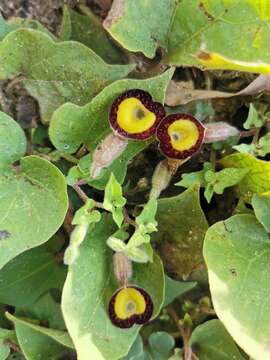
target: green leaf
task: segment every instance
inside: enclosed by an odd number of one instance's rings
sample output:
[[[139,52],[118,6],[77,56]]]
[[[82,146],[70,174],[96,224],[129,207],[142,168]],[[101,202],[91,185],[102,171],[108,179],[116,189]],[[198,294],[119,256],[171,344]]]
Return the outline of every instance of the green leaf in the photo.
[[[190,339],[190,345],[192,349],[200,360],[244,360],[246,357],[242,356],[238,348],[231,337],[226,330],[220,321],[216,319],[205,322],[201,325],[197,326],[193,332]]]
[[[81,208],[77,210],[72,220],[72,224],[75,225],[90,225],[91,223],[100,221],[101,217],[101,214],[96,210],[92,210],[95,206],[95,201],[91,199],[89,199]]]
[[[253,195],[252,200],[251,202],[256,216],[259,221],[264,227],[266,231],[270,233],[270,192],[266,193]]]
[[[177,186],[181,186],[187,188],[194,185],[199,183],[201,187],[206,187],[207,185],[207,183],[205,179],[205,173],[210,170],[214,170],[214,169],[213,165],[209,162],[205,162],[203,166],[203,169],[199,171],[185,174],[182,174],[182,180],[175,184]]]
[[[123,208],[126,203],[126,199],[123,197],[122,192],[122,187],[117,181],[113,173],[112,172],[109,181],[106,186],[105,191],[103,205],[106,210],[111,212],[114,220],[115,222],[118,226],[120,228],[122,224],[124,217],[123,212]]]
[[[121,358],[121,360],[145,360],[145,355],[142,338],[141,337],[139,334],[136,339],[132,345],[128,353],[125,357]]]
[[[244,128],[247,129],[254,127],[260,128],[263,124],[263,120],[252,103],[251,103],[249,107],[249,111],[247,119],[243,125]]]
[[[240,152],[244,153],[248,153],[254,156],[258,156],[263,157],[269,154],[270,152],[270,133],[267,133],[267,134],[261,137],[256,144],[252,143],[250,144],[245,144],[243,143],[239,145],[232,147],[235,149]]]
[[[75,42],[67,42],[57,43],[52,40],[48,35],[38,31],[27,29],[19,29],[8,34],[0,44],[0,79],[6,79],[22,74],[24,78],[23,82],[30,94],[38,100],[44,122],[49,121],[54,110],[58,108],[60,105],[69,101],[79,105],[83,105],[90,101],[95,95],[107,85],[115,80],[124,77],[133,69],[134,65],[108,65],[90,49],[83,45]]]
[[[42,296],[33,304],[26,306],[20,307],[16,307],[16,315],[26,318],[30,318],[34,320],[38,320],[42,324],[46,323],[51,328],[59,330],[65,330],[65,325],[62,314],[60,306],[52,297],[51,293],[47,293]]]
[[[207,183],[206,189],[204,195],[208,202],[210,202],[212,197],[213,193],[223,194],[225,188],[233,186],[238,184],[245,176],[249,171],[248,169],[240,168],[227,168],[215,173],[209,169],[205,174],[205,179]]]
[[[269,285],[268,276],[270,269],[270,247],[269,236],[261,224],[257,222],[256,218],[252,215],[243,214],[234,216],[225,221],[219,222],[211,226],[207,232],[204,243],[204,256],[208,270],[210,289],[215,310],[218,316],[236,342],[253,358],[260,359],[268,359],[270,352],[268,345],[270,324],[270,316],[267,310],[270,306],[269,293]]]
[[[212,164],[207,162],[204,165],[203,170],[187,174],[182,174],[182,180],[174,185],[179,186],[188,187],[199,183],[201,187],[205,187],[204,195],[207,201],[210,202],[214,193],[223,194],[225,188],[233,186],[239,183],[250,170],[244,169],[240,169],[232,168],[224,169],[218,172],[215,172]]]
[[[200,1],[194,0],[182,0],[178,4],[169,36],[168,59],[169,63],[177,65],[198,66],[205,68],[214,68],[221,69],[238,70],[269,74],[270,70],[269,55],[269,50],[266,51],[264,44],[270,40],[269,15],[268,7],[263,4],[259,1],[247,0],[239,0],[235,1],[227,0],[222,1],[204,0]],[[192,16],[192,25],[191,27],[190,16]]]
[[[256,146],[256,152],[258,155],[259,156],[263,157],[269,154],[270,152],[270,133],[265,134],[267,135],[262,136],[259,140],[257,145]]]
[[[146,263],[149,261],[151,261],[151,257],[150,257],[148,252],[146,252],[143,248],[143,246],[138,246],[128,247],[126,246],[123,252],[130,260],[136,263]]]
[[[38,30],[44,32],[48,35],[54,39],[56,39],[53,34],[48,31],[41,23],[32,19],[18,18],[15,17],[10,19],[6,22],[0,13],[0,41],[4,39],[6,35],[15,30],[21,28],[26,28]]]
[[[98,360],[116,360],[126,355],[131,345],[137,336],[140,326],[135,326],[130,329],[121,329],[112,325],[107,312],[107,308],[109,300],[117,287],[116,281],[113,275],[112,252],[106,244],[106,241],[112,233],[116,230],[116,226],[108,216],[104,216],[101,222],[97,223],[93,231],[89,232],[81,247],[79,258],[69,269],[68,276],[64,288],[62,299],[62,308],[66,324],[77,351],[78,358],[83,359],[87,359],[92,358]],[[132,283],[142,287],[151,295],[154,303],[154,318],[158,314],[162,305],[164,293],[164,277],[162,263],[156,255],[153,263],[148,263],[144,265],[134,263]]]
[[[29,156],[22,159],[20,169],[16,174],[12,174],[0,176],[0,217],[2,220],[0,228],[1,235],[0,248],[0,269],[13,258],[26,250],[37,246],[47,241],[57,230],[63,222],[68,206],[68,202],[65,179],[61,172],[52,164],[46,160],[35,156]]]
[[[171,24],[171,20],[174,13],[177,2],[176,0],[161,0],[157,1],[153,0],[137,0],[135,4],[133,0],[128,0],[124,2],[120,0],[115,0],[111,10],[103,24],[106,29],[115,40],[119,42],[122,46],[130,51],[136,52],[140,51],[147,57],[154,58],[156,50],[158,46],[165,48],[167,47],[167,35]]]
[[[161,75],[151,78],[143,80],[127,79],[119,80],[108,86],[102,91],[89,103],[82,107],[77,106],[73,104],[65,104],[55,111],[53,115],[49,130],[49,134],[52,141],[56,148],[62,151],[73,153],[79,148],[83,142],[89,149],[93,150],[105,136],[111,132],[108,120],[108,113],[114,99],[119,95],[125,91],[138,88],[150,92],[155,101],[164,102],[165,92],[168,84],[173,74],[174,69],[170,69]],[[141,147],[143,142],[130,142]]]
[[[27,251],[13,259],[0,270],[0,302],[10,305],[17,306],[22,306],[32,304],[45,292],[52,288],[59,288],[63,285],[66,274],[66,269],[56,261],[55,254],[50,253],[45,246],[41,246],[34,249]]]
[[[269,162],[257,159],[251,155],[246,153],[234,153],[234,154],[227,156],[220,160],[221,165],[225,167],[232,167],[241,168],[245,169],[249,171],[238,185],[239,193],[247,198],[248,198],[254,193],[261,193],[265,192],[270,191],[270,164]]]
[[[165,298],[163,306],[165,307],[166,306],[170,304],[173,300],[191,290],[192,289],[196,286],[196,282],[183,282],[174,280],[169,277],[165,275]]]
[[[121,252],[125,250],[126,249],[126,245],[124,241],[113,236],[110,236],[107,241],[107,245],[114,251],[117,252]]]
[[[4,165],[8,165],[18,160],[25,154],[26,150],[26,138],[24,133],[21,127],[10,117],[4,113],[0,111],[0,169]]]
[[[71,40],[79,42],[90,48],[105,61],[109,63],[122,63],[125,57],[121,50],[116,47],[114,43],[113,43],[104,29],[100,20],[88,7],[81,5],[79,7],[86,15],[82,15],[66,6],[64,6],[63,22],[61,27],[60,38],[63,40]]]
[[[157,210],[157,199],[155,198],[151,198],[144,206],[143,210],[142,211],[139,216],[136,217],[136,222],[143,233],[151,233],[157,231],[157,220],[156,222],[155,217]]]
[[[157,219],[159,231],[153,234],[153,238],[157,243],[158,251],[168,272],[174,273],[180,276],[187,276],[194,270],[203,264],[202,253],[202,245],[204,236],[208,226],[206,219],[200,206],[199,197],[199,185],[190,188],[184,192],[174,197],[159,199],[158,204]]]
[[[35,359],[47,360],[49,359],[56,360],[63,355],[67,353],[67,348],[73,348],[73,345],[68,333],[58,330],[46,328],[42,326],[37,325],[29,320],[20,318],[12,315],[8,313],[6,313],[7,318],[14,323],[16,333],[20,347],[27,360],[37,360]]]
[[[156,332],[151,334],[148,340],[150,347],[149,352],[150,350],[151,358],[152,358],[156,360],[167,360],[169,357],[171,352],[175,345],[175,341],[173,337],[166,332],[164,331],[159,331],[161,332]]]

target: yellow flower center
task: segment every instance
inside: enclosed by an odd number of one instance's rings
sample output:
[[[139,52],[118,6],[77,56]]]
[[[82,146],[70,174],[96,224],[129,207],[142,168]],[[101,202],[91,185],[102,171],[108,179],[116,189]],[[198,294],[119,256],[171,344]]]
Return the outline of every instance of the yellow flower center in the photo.
[[[121,319],[126,319],[136,314],[141,314],[145,312],[146,306],[145,300],[143,296],[137,289],[131,288],[123,288],[125,289],[120,290],[115,299],[115,312],[118,318]]]
[[[195,123],[189,120],[185,119],[181,120],[179,119],[174,122],[169,126],[168,131],[171,140],[171,144],[174,149],[178,151],[182,151],[187,150],[193,147],[196,143],[199,137],[199,132],[197,127]]]
[[[156,120],[156,115],[150,111],[143,105],[139,99],[133,97],[125,99],[121,102],[118,108],[117,117],[117,121],[120,127],[126,132],[132,134],[141,133],[151,128],[154,124]]]

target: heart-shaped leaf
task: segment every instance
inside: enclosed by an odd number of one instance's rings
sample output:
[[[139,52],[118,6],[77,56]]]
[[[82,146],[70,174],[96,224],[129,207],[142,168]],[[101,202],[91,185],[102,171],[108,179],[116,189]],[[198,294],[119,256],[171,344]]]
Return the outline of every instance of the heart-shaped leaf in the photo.
[[[93,51],[81,44],[74,42],[67,42],[57,43],[51,39],[48,35],[42,32],[30,29],[19,29],[8,34],[0,44],[0,79],[5,79],[17,76],[19,74],[23,76],[25,85],[30,94],[38,100],[41,110],[43,120],[47,122],[49,121],[54,110],[64,103],[69,101],[79,105],[84,105],[94,96],[107,85],[115,80],[124,77],[133,69],[134,65],[108,65],[97,55]]]
[[[203,264],[202,251],[203,238],[208,227],[206,219],[200,206],[199,197],[199,186],[195,185],[179,195],[169,198],[158,199],[158,209],[156,217],[158,224],[158,232],[152,234],[153,238],[157,243],[158,250],[161,257],[168,272],[174,273],[180,276],[187,276],[194,270]]]

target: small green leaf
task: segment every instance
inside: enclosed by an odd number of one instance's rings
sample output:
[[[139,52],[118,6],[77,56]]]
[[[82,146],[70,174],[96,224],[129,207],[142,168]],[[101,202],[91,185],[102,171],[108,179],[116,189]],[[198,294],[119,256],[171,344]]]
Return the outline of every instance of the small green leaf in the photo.
[[[119,42],[122,46],[130,51],[137,52],[139,51],[144,53],[144,55],[150,58],[154,58],[157,47],[158,46],[165,48],[167,47],[167,36],[171,23],[171,19],[174,13],[177,2],[176,0],[159,0],[158,2],[154,0],[137,0],[135,5],[134,0],[128,0],[124,2],[117,0],[113,4],[112,9],[103,23],[106,29],[115,40]]]
[[[151,355],[152,358],[156,360],[167,360],[169,357],[175,345],[175,341],[173,337],[166,332],[164,331],[160,331],[151,334],[148,340],[150,346],[149,351]]]
[[[81,247],[80,253],[78,259],[70,268],[64,288],[62,299],[62,308],[66,325],[76,348],[78,359],[100,359],[117,360],[128,353],[129,348],[137,336],[140,326],[134,326],[129,329],[121,329],[112,325],[107,312],[107,307],[109,300],[118,286],[113,275],[113,263],[112,252],[106,244],[106,240],[115,232],[116,227],[111,218],[104,215],[102,221],[96,224],[94,228],[87,236]],[[136,284],[146,290],[152,298],[154,303],[154,318],[158,314],[162,305],[164,293],[164,277],[162,264],[159,258],[155,255],[153,263],[141,264],[133,264],[133,271],[132,284]],[[83,336],[81,331],[83,328]]]
[[[23,252],[39,245],[47,241],[58,229],[62,225],[68,206],[67,192],[65,179],[62,173],[52,164],[46,160],[35,156],[28,156],[21,160],[20,170],[7,176],[0,176],[0,217],[2,220],[0,227],[1,236],[0,247],[0,269],[13,258]]]
[[[136,263],[146,263],[151,260],[151,259],[148,254],[143,248],[143,246],[139,247],[140,246],[136,246],[130,247],[130,248],[126,246],[126,247],[124,250],[124,254],[132,261]]]
[[[17,306],[22,306],[32,304],[45,292],[52,288],[61,288],[64,282],[66,274],[66,270],[65,267],[57,263],[55,255],[48,251],[45,245],[32,249],[21,254],[4,266],[0,271],[0,302],[10,305]]]
[[[211,226],[207,232],[204,243],[204,257],[207,265],[209,278],[210,288],[213,304],[217,315],[233,338],[252,358],[261,359],[268,359],[270,352],[268,345],[268,332],[270,328],[270,316],[266,309],[270,306],[269,293],[269,285],[268,276],[270,269],[270,248],[269,235],[253,215],[242,214],[233,216],[227,220],[219,222]]]
[[[168,305],[176,298],[184,294],[192,289],[196,286],[196,282],[183,282],[174,280],[167,276],[165,276],[165,298],[163,306],[165,306],[164,307]]]
[[[70,41],[70,42],[55,43],[46,33],[30,29],[19,29],[8,34],[0,44],[0,79],[4,80],[22,74],[24,78],[23,82],[30,94],[38,100],[40,106],[42,117],[45,122],[49,121],[53,112],[62,104],[68,102],[73,102],[74,104],[83,105],[90,101],[93,97],[107,85],[115,80],[124,77],[133,69],[134,65],[108,65],[97,55],[90,49],[79,43]]]
[[[201,360],[245,360],[245,356],[242,356],[238,348],[231,337],[222,324],[220,320],[215,319],[206,322],[196,327],[192,334],[189,342],[191,347],[195,353],[197,357]]]
[[[159,231],[153,234],[153,239],[156,243],[157,248],[160,255],[168,272],[177,274],[179,276],[187,276],[194,270],[203,264],[202,251],[202,246],[205,233],[208,227],[204,214],[200,206],[199,195],[199,186],[195,185],[184,192],[174,197],[159,199],[158,204],[157,219]]]
[[[253,195],[251,202],[256,216],[259,221],[264,227],[266,231],[270,233],[270,192],[266,193]]]
[[[249,171],[249,169],[239,168],[227,168],[215,173],[210,171],[206,172],[205,175],[205,179],[208,184],[208,185],[212,186],[214,192],[218,194],[223,194],[225,188],[237,185],[246,175]]]
[[[142,233],[151,233],[157,231],[157,220],[156,222],[155,217],[157,210],[157,199],[155,198],[151,198],[144,207],[142,211],[139,216],[136,217],[136,222],[141,230]]]
[[[11,164],[19,159],[25,154],[26,150],[26,138],[24,133],[22,129],[17,122],[16,122],[10,117],[4,113],[0,111],[0,167]]]
[[[114,220],[120,229],[124,218],[123,212],[123,208],[126,203],[126,199],[123,197],[122,192],[122,187],[117,181],[113,173],[112,172],[109,181],[106,186],[105,190],[104,199],[103,205],[106,210],[111,212]]]
[[[182,174],[182,180],[175,184],[177,186],[181,186],[187,188],[194,185],[199,183],[201,187],[205,187],[207,184],[205,178],[205,174],[208,170],[212,170],[214,169],[213,165],[209,162],[205,162],[203,166],[203,169],[199,171],[185,174]]]
[[[122,240],[117,238],[113,236],[110,236],[107,241],[107,245],[114,251],[117,252],[121,252],[125,250],[126,249],[126,245]]]
[[[89,225],[92,223],[99,222],[101,219],[101,215],[99,211],[93,209],[95,206],[95,201],[91,199],[90,199],[78,210],[77,210],[72,220],[72,224],[75,225]]]
[[[270,152],[270,133],[265,134],[267,135],[262,136],[259,140],[257,145],[256,146],[256,152],[258,155],[259,156],[263,157],[269,154]]]
[[[248,170],[248,172],[238,185],[239,192],[248,199],[252,194],[261,193],[265,192],[270,191],[270,163],[266,161],[257,159],[251,155],[246,153],[234,153],[234,154],[227,156],[220,160],[221,165],[227,168],[235,167],[236,168],[242,168]]]
[[[244,128],[247,129],[254,127],[260,128],[263,124],[263,120],[252,103],[251,103],[249,107],[249,111],[247,119],[243,125]]]
[[[204,195],[207,201],[210,202],[214,193],[223,194],[225,188],[233,186],[239,183],[248,172],[248,169],[238,169],[232,168],[224,169],[218,172],[215,172],[212,163],[205,162],[203,170],[196,172],[182,175],[182,180],[174,185],[179,186],[188,187],[199,183],[201,187],[205,187]]]
[[[269,154],[270,152],[270,133],[267,133],[267,134],[263,136],[258,140],[257,144],[252,143],[250,144],[245,144],[243,143],[239,145],[233,147],[233,148],[242,153],[248,153],[254,156],[258,156],[263,157]]]

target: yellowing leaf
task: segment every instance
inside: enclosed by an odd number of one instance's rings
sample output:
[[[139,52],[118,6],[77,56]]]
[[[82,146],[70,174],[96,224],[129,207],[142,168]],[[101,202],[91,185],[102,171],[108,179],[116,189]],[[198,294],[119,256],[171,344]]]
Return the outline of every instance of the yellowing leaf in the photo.
[[[249,171],[238,185],[239,190],[242,195],[248,198],[255,193],[261,193],[265,192],[270,191],[270,162],[268,161],[260,160],[251,155],[247,153],[235,153],[224,158],[219,162],[225,167],[230,167],[243,168],[249,170]]]
[[[270,29],[269,6],[268,1],[262,0],[224,0],[220,1],[210,0],[182,0],[178,4],[169,36],[168,59],[170,64],[180,65],[197,66],[205,68],[212,68],[245,71],[268,74],[270,73],[270,50],[264,45],[269,43],[270,39]]]

